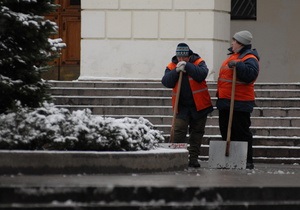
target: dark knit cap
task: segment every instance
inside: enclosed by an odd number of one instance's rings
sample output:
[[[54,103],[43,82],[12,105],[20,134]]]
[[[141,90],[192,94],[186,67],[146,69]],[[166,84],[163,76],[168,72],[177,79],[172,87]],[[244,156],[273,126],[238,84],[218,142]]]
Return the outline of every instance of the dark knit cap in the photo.
[[[187,44],[183,43],[179,43],[177,46],[176,51],[176,56],[179,57],[187,57],[191,55],[192,53],[192,52]]]

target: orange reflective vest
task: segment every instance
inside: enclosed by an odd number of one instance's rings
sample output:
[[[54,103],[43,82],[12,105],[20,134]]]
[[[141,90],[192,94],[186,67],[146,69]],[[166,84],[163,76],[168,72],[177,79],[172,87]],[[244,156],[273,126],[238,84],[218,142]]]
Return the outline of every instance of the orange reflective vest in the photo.
[[[205,80],[199,83],[200,82],[195,81],[192,77],[188,76],[189,80],[189,83],[193,94],[193,98],[196,106],[197,111],[202,110],[211,106],[212,106],[210,95],[208,91],[208,88]],[[172,91],[172,104],[174,110],[174,107],[176,99],[176,94],[178,90],[178,81]],[[175,70],[176,68],[176,64],[174,63],[170,63],[167,67],[171,70]],[[201,58],[199,58],[192,64],[197,65],[203,61],[203,59]]]
[[[228,67],[228,63],[233,60],[238,61],[244,61],[250,58],[255,58],[257,61],[257,59],[254,55],[250,54],[247,55],[241,59],[238,58],[239,54],[234,54],[224,61],[220,69],[220,71],[218,81],[218,97],[221,98],[230,99],[231,97],[232,81],[233,75],[233,71],[232,69]],[[254,80],[252,83],[247,83],[239,81],[237,77],[235,91],[235,100],[242,101],[251,101],[255,100],[254,84]]]

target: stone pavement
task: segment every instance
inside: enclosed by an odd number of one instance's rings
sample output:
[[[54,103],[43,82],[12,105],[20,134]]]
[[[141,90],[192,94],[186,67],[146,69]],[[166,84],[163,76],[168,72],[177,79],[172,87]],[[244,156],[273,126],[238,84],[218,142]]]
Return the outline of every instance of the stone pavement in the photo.
[[[202,168],[198,169],[187,169],[180,171],[149,173],[97,174],[22,175],[0,175],[0,209],[106,209],[209,209],[270,209],[274,210],[285,209],[299,210],[300,206],[300,165],[274,164],[256,164],[254,170],[209,169],[206,162],[201,162]]]
[[[154,186],[158,187],[162,186],[166,186],[211,187],[218,187],[222,186],[235,187],[249,187],[253,186],[258,187],[266,187],[270,186],[283,187],[300,187],[300,166],[297,164],[292,165],[286,164],[265,164],[259,163],[255,164],[255,169],[251,170],[217,169],[209,169],[206,162],[201,162],[201,168],[197,169],[189,168],[182,171],[163,172],[155,173],[138,173],[116,174],[79,174],[81,173],[70,175],[24,175],[20,174],[16,175],[4,175],[0,176],[0,186],[30,186],[34,187],[39,186],[64,186],[68,187],[83,186],[87,187],[90,186],[104,187],[111,186]]]

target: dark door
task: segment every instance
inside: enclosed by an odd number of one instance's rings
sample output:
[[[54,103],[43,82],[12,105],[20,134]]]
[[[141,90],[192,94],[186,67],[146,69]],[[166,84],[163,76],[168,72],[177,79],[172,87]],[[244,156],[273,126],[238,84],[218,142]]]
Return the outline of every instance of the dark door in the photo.
[[[59,32],[54,38],[61,37],[66,44],[66,48],[62,50],[60,58],[56,59],[54,62],[54,68],[53,68],[47,72],[43,73],[42,77],[45,79],[60,80],[74,80],[78,78],[80,74],[80,57],[81,23],[81,13],[80,0],[56,0],[54,3],[60,5],[53,14],[46,17],[52,21],[56,22],[59,28]]]

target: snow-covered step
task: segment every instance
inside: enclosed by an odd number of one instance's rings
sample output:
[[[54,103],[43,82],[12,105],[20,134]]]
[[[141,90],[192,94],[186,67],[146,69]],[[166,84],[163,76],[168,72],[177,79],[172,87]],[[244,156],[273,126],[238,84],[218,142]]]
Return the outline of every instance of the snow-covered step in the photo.
[[[277,126],[279,127],[261,126],[251,126],[250,128],[252,132],[254,135],[265,136],[298,136],[300,132],[300,127],[283,127]],[[205,128],[205,133],[208,135],[212,135],[220,133],[218,125],[211,125],[207,124]],[[163,131],[165,134],[169,134],[171,129],[171,125],[167,124],[169,125],[155,125],[155,127],[159,130]]]
[[[257,98],[255,101],[257,107],[299,107],[299,104],[300,98]]]
[[[162,174],[151,175],[147,174],[138,175],[134,174],[129,175],[93,176],[68,176],[39,178],[37,182],[33,182],[34,177],[29,177],[29,180],[20,181],[16,184],[0,186],[0,197],[3,198],[0,207],[2,209],[79,209],[83,210],[88,209],[99,209],[114,210],[118,209],[129,210],[152,209],[160,210],[171,209],[229,209],[233,210],[240,209],[271,209],[277,210],[286,209],[295,210],[300,208],[300,189],[297,182],[293,187],[291,183],[296,182],[298,177],[293,170],[281,170],[281,168],[275,170],[271,169],[265,172],[264,170],[240,172],[219,170],[217,174],[213,173],[209,170],[189,172],[189,176],[181,173],[176,173],[176,175]],[[286,184],[281,180],[285,178],[289,179]],[[282,175],[285,177],[279,179],[277,175]],[[208,184],[202,181],[207,180]],[[12,183],[17,183],[18,180]]]
[[[57,107],[70,109],[68,110],[72,111],[85,109],[89,109],[91,110],[93,114],[98,115],[106,116],[115,115],[172,115],[172,110],[171,106],[145,106],[147,105],[142,106],[132,105],[131,106],[125,105],[71,105],[65,104],[61,105],[56,103]]]
[[[273,98],[271,99],[280,98],[278,99],[285,98],[298,98],[300,97],[300,93],[299,89],[255,89],[256,100],[257,99],[266,99]],[[211,96],[215,96],[216,94],[216,89],[209,89]]]
[[[255,91],[256,97],[263,98],[298,98],[300,97],[300,93],[299,89],[255,89]],[[300,89],[300,86],[299,87]]]
[[[255,107],[253,111],[252,116],[267,117],[272,117],[276,118],[281,117],[300,117],[300,107],[270,107],[266,106],[264,107]]]
[[[256,163],[257,162],[262,162],[267,163],[265,162],[280,163],[298,164],[300,161],[300,155],[299,150],[300,152],[300,147],[296,146],[291,147],[285,146],[267,146],[253,145],[253,157]],[[201,155],[199,158],[202,160],[207,161],[209,157],[209,145],[202,145],[201,150]]]
[[[253,145],[266,146],[282,146],[299,147],[300,145],[300,137],[298,136],[262,136],[254,135],[253,138]],[[203,139],[202,143],[208,145],[211,140],[222,140],[220,134],[218,135],[211,135],[205,134],[203,138]],[[168,141],[169,139],[169,135],[167,135],[166,137]]]
[[[272,163],[279,163],[296,164],[300,164],[300,137],[296,136],[293,137],[289,136],[261,136],[253,135],[253,157],[255,162]],[[221,135],[204,135],[201,148],[201,154],[200,159],[207,161],[209,155],[208,150],[209,152],[209,142],[212,140],[221,140]]]
[[[251,117],[251,125],[254,126],[261,126],[280,127],[300,127],[300,117],[267,117],[258,117],[254,115],[254,116]],[[218,116],[214,115],[208,117],[207,122],[208,125],[217,125],[219,124],[218,120]]]
[[[266,125],[279,127],[290,127],[288,126],[295,127],[300,127],[300,117],[284,117],[286,118],[280,117],[252,117],[252,126],[266,126]],[[118,118],[126,118],[124,117],[133,118],[137,118],[142,117],[149,120],[152,124],[156,125],[163,124],[171,124],[173,116],[171,115],[129,115],[125,114],[127,115],[106,115],[107,117]],[[209,125],[218,125],[218,118],[215,114],[214,116],[208,116],[207,123]]]
[[[54,96],[56,104],[61,104],[84,105],[145,105],[154,106],[152,105],[162,106],[171,105],[171,96],[133,96],[129,95],[129,96],[125,95],[119,96],[97,96],[99,95],[91,96],[87,96],[82,93],[82,95],[74,96],[75,95],[63,96]],[[258,107],[298,107],[299,105],[300,98],[257,98],[255,102]],[[215,104],[216,98],[212,98],[213,105]]]
[[[80,110],[88,108],[88,109],[92,110],[93,114],[98,115],[153,115],[151,114],[160,115],[168,115],[173,116],[171,105],[165,106],[152,106],[148,105],[144,106],[135,105],[131,106],[125,105],[82,105],[62,104],[58,104],[56,100],[55,103],[57,107],[66,108],[72,111],[76,110]],[[274,118],[283,117],[295,117],[300,116],[300,107],[255,107],[252,116],[255,117],[276,117]],[[211,113],[212,116],[218,116],[218,111],[216,110]]]
[[[291,89],[298,90],[300,89],[300,83],[255,83],[254,87],[255,89],[255,91],[264,90],[287,90]],[[214,89],[218,88],[217,87],[217,83],[215,82],[207,82],[209,88]]]
[[[54,103],[59,107],[64,107],[70,110],[75,110],[89,108],[93,114],[116,118],[131,117],[136,118],[143,117],[149,120],[155,127],[163,132],[167,142],[168,141],[173,113],[171,106],[171,89],[163,87],[160,81],[125,81],[95,81],[85,82],[81,81],[67,82],[50,82],[53,86],[52,91],[54,98]],[[252,130],[254,134],[254,138],[253,142],[256,161],[275,162],[282,161],[289,164],[293,161],[299,161],[299,157],[294,154],[300,154],[300,110],[299,106],[300,94],[300,83],[284,83],[280,84],[266,83],[257,83],[255,87],[257,97],[256,102],[257,106],[252,113]],[[220,133],[218,126],[218,111],[216,110],[209,115],[206,128],[206,132],[203,141],[203,154],[208,153],[209,140],[221,140]],[[212,97],[213,105],[216,103],[216,82],[208,82],[209,91]]]
[[[119,80],[115,81],[111,80],[103,81],[48,81],[49,84],[53,87],[83,87],[81,88],[87,87],[102,88],[100,87],[111,88],[145,88],[149,87],[154,88],[162,88],[164,87],[161,82],[156,80],[157,81],[148,80],[150,81],[144,81],[138,80],[140,81],[124,80]]]
[[[252,123],[252,126],[263,126],[288,127],[300,127],[300,117],[252,117],[251,119]]]
[[[52,87],[107,87],[111,88],[116,87],[130,88],[145,87],[157,88],[164,87],[161,83],[161,81],[159,80],[114,80],[92,81],[61,81],[49,80],[48,83],[52,85]],[[279,90],[284,89],[292,89],[299,90],[300,88],[300,83],[255,83],[255,88],[256,90],[265,89],[275,89]],[[209,88],[214,89],[216,89],[217,83],[212,81],[208,81],[207,83]]]
[[[84,96],[88,97],[89,96],[154,96],[158,96],[162,97],[163,96],[167,97],[171,96],[171,90],[162,87],[160,88],[110,88],[104,87],[100,88],[88,87],[84,88],[80,87],[55,87],[51,89],[51,93],[56,96],[70,96],[74,97],[78,96],[79,97]]]
[[[83,95],[81,96],[67,96],[69,97],[61,96],[56,96],[55,99],[55,103],[60,104],[64,104],[85,105],[124,105],[135,106],[133,105],[140,106],[142,105],[147,106],[145,105],[152,106],[162,106],[171,105],[171,97],[163,97],[141,96],[129,96],[125,95],[121,96],[87,96]]]
[[[130,96],[171,96],[171,90],[163,87],[152,88],[154,87],[125,87],[127,88],[121,87],[83,87],[56,87],[51,88],[51,94],[59,96],[121,96],[125,95]],[[288,90],[280,89],[282,90],[274,89],[259,89],[255,91],[257,99],[258,98],[300,98],[300,91],[293,89],[286,89]],[[213,98],[216,94],[216,89],[209,89],[210,94]]]

